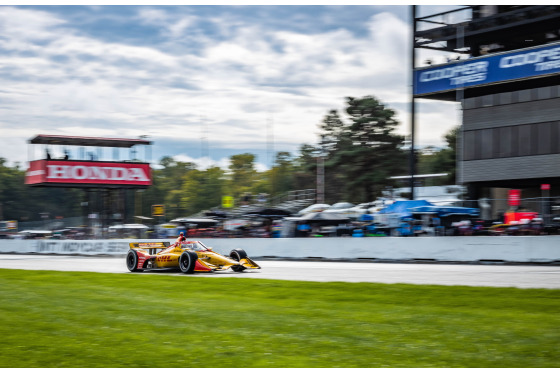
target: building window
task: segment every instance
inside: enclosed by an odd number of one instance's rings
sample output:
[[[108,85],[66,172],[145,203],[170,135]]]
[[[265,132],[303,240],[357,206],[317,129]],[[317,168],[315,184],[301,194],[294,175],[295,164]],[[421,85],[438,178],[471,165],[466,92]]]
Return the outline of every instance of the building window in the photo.
[[[474,98],[468,98],[464,100],[463,101],[463,106],[464,104],[463,110],[474,109],[476,103]]]
[[[478,130],[480,138],[480,149],[479,158],[484,159],[493,158],[493,129],[484,129],[482,130]]]
[[[482,106],[485,107],[489,107],[494,105],[494,95],[484,95],[486,96],[482,96]]]
[[[464,132],[464,149],[463,153],[464,157],[464,160],[473,160],[475,159],[474,154],[474,150],[476,142],[475,141],[475,135],[476,131],[468,131]]]
[[[498,97],[499,97],[499,104],[502,105],[512,104],[513,101],[512,96],[512,92],[503,92],[505,93],[500,93]]]
[[[501,151],[500,134],[500,128],[493,128],[492,131],[492,145],[493,151],[491,157],[494,158],[499,158],[500,156]]]
[[[531,141],[530,143],[531,138],[530,125],[519,125],[518,128],[518,156],[527,156],[531,154]]]
[[[548,99],[553,98],[552,91],[552,89],[553,87],[548,86],[550,87],[545,87],[537,88],[537,99],[540,100]]]
[[[513,157],[552,154],[560,153],[560,121],[531,124],[501,127],[497,128],[474,130],[464,132],[464,144],[463,161],[472,160]]]
[[[555,154],[556,153],[560,153],[560,122],[552,122],[551,125],[550,130],[551,138],[551,153]]]
[[[516,157],[520,155],[519,152],[519,141],[518,143],[519,135],[518,126],[512,126],[508,128],[510,128],[511,136],[511,146],[510,157]]]
[[[536,154],[542,155],[543,154],[547,154],[551,153],[551,145],[552,141],[551,132],[552,123],[547,122],[545,123],[538,124],[535,126],[537,129],[537,136],[534,137],[537,139],[536,144]]]
[[[518,102],[523,102],[532,101],[533,99],[532,95],[533,91],[533,89],[528,89],[526,90],[518,91]]]
[[[498,157],[511,157],[512,153],[512,134],[511,127],[505,127],[499,128],[499,140],[500,144]]]

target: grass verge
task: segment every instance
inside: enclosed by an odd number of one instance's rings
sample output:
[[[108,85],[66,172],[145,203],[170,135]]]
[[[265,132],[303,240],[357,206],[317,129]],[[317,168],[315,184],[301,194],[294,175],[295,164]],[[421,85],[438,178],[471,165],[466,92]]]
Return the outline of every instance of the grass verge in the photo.
[[[0,269],[0,367],[52,368],[57,367],[193,367],[197,368],[358,367],[558,367],[560,339],[560,290],[439,286],[391,285],[334,282],[324,283],[229,278],[211,279],[193,276],[161,276],[153,275],[11,270]]]

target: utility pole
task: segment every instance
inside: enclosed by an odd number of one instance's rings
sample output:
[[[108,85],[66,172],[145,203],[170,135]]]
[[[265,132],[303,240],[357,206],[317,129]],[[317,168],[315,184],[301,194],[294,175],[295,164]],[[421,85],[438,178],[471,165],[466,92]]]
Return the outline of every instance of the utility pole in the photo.
[[[416,6],[412,4],[411,9],[412,30],[411,67],[411,93],[410,116],[410,153],[409,158],[410,180],[410,201],[415,199],[414,187],[415,183],[414,179],[415,171],[415,102],[414,91],[415,85],[414,78],[415,60],[416,56],[415,47],[416,15]]]
[[[271,170],[273,169],[274,165],[274,127],[273,114],[269,109],[266,124],[266,133],[267,155],[267,163]],[[270,193],[271,197],[275,196],[276,192],[275,185],[276,181],[272,173],[271,176],[271,183],[270,188],[271,186]]]

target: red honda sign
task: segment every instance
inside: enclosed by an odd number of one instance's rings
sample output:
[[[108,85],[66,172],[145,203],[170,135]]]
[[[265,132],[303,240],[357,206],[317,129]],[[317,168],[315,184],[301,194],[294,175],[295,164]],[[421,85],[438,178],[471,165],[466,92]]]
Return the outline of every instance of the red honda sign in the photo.
[[[550,190],[550,186],[551,188],[550,184],[541,184],[541,190]]]
[[[146,163],[99,162],[77,161],[53,160],[38,160],[30,162],[30,166],[26,174],[26,184],[81,184],[110,185],[136,185],[147,186],[151,185],[151,172],[150,165]]]
[[[512,206],[518,206],[520,205],[521,195],[521,190],[517,189],[511,189],[513,190],[509,190],[508,199],[509,205]]]

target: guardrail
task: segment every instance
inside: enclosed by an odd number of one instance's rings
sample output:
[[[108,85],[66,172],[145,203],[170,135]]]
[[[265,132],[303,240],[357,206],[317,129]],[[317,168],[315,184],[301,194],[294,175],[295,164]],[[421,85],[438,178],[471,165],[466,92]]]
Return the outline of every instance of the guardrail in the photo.
[[[268,238],[200,239],[219,253],[227,253],[234,248],[243,248],[253,258],[301,259],[403,261],[418,260],[439,262],[476,262],[491,261],[537,263],[560,263],[560,236],[543,236],[487,237],[483,236],[459,237],[392,237],[358,238],[349,237],[335,238],[288,238],[272,239]],[[162,240],[141,240],[118,239],[114,240],[0,240],[0,253],[60,254],[87,255],[112,255],[123,256],[128,252],[130,242],[153,242]]]

